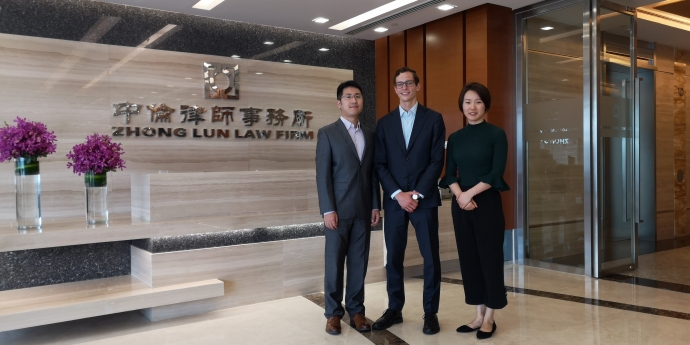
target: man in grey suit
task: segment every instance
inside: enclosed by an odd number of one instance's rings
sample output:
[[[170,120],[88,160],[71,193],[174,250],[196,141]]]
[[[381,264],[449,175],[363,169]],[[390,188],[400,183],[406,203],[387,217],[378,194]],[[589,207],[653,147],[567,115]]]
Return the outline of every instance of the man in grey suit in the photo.
[[[358,117],[363,108],[362,87],[354,81],[346,81],[337,87],[337,105],[341,111],[341,117],[333,123],[324,127],[319,130],[316,152],[316,178],[320,210],[324,218],[325,246],[325,276],[324,281],[326,332],[330,334],[340,334],[341,330],[340,322],[345,310],[342,305],[344,266],[347,259],[347,292],[345,298],[346,309],[350,317],[350,325],[360,332],[369,331],[371,327],[365,318],[364,297],[364,283],[368,264],[371,228],[380,222],[380,198],[379,185],[373,169],[373,164],[375,145],[373,131],[360,125]]]

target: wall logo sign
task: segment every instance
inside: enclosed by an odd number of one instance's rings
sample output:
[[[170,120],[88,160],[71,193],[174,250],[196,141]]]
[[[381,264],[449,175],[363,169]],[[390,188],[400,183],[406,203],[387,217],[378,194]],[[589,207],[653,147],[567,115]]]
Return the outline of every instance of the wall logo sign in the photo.
[[[311,111],[295,109],[290,112],[280,108],[270,108],[266,109],[253,107],[239,108],[237,123],[243,129],[231,129],[227,127],[235,124],[235,106],[213,106],[209,108],[196,105],[179,105],[179,112],[174,108],[164,103],[147,105],[145,106],[126,102],[113,104],[115,117],[122,116],[125,120],[125,125],[130,124],[130,115],[139,115],[140,109],[148,109],[150,117],[150,122],[154,124],[178,123],[192,127],[165,128],[148,126],[144,127],[112,126],[112,137],[153,137],[162,138],[181,137],[204,138],[265,139],[314,139],[314,132],[308,130],[310,121],[313,117]],[[204,77],[205,99],[239,100],[239,67],[215,63],[204,63]],[[216,77],[227,78],[229,82],[229,87],[222,89],[216,85]],[[201,123],[208,123],[209,118],[211,124],[221,126],[220,128],[194,128]],[[253,129],[261,125],[266,129]]]
[[[237,65],[231,66],[219,63],[211,63],[203,62],[204,74],[204,94],[206,99],[226,99],[239,100],[239,66]],[[224,89],[217,86],[217,78],[227,79],[228,87]]]
[[[191,137],[202,138],[271,139],[314,139],[314,132],[308,130],[310,122],[313,118],[311,111],[301,110],[292,110],[292,117],[285,114],[285,109],[265,109],[249,107],[238,109],[242,116],[237,120],[245,127],[264,126],[268,129],[253,129],[249,128],[241,129],[213,128],[191,128]],[[195,105],[181,105],[178,119],[171,118],[177,110],[163,103],[159,105],[153,104],[145,106],[150,113],[150,123],[171,123],[179,121],[180,124],[192,124],[196,126],[207,121],[208,109]],[[122,127],[112,126],[112,133],[113,137],[187,137],[189,130],[183,127],[178,128],[130,127]],[[210,108],[210,122],[222,126],[228,126],[235,123],[234,111],[236,107],[214,106]],[[143,105],[126,103],[113,104],[117,111],[112,116],[125,115],[125,124],[129,124],[129,115],[138,115],[138,110],[127,113],[123,110],[118,113],[117,109],[141,109]],[[288,131],[283,127],[289,127]]]

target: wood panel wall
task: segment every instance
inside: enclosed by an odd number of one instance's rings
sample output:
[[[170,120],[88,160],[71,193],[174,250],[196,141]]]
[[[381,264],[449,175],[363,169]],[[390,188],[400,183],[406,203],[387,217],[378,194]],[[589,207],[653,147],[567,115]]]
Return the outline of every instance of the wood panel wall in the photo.
[[[393,74],[399,67],[407,66],[415,70],[420,78],[422,87],[417,97],[420,103],[441,113],[444,119],[447,136],[464,127],[464,117],[458,108],[459,93],[465,84],[474,81],[482,83],[492,91],[492,105],[488,117],[488,121],[504,129],[511,144],[515,142],[516,133],[513,90],[514,74],[512,60],[513,42],[513,16],[510,8],[490,4],[486,4],[376,40],[376,117],[380,118],[399,105],[393,86]],[[515,229],[515,195],[513,191],[502,193],[507,229]],[[511,145],[509,149],[508,162],[504,178],[513,189],[517,184],[515,167],[516,149]]]

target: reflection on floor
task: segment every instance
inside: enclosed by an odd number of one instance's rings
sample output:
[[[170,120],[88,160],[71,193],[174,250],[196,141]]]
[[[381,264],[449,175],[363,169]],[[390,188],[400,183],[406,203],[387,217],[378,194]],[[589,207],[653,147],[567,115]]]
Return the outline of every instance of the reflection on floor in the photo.
[[[639,256],[639,261],[638,270],[621,273],[630,276],[673,283],[686,285],[690,285],[690,247],[684,247],[682,248],[662,251],[650,254]]]
[[[125,313],[10,332],[0,333],[0,344],[229,344],[443,344],[476,343],[475,334],[459,334],[454,331],[456,327],[471,320],[475,315],[474,307],[465,305],[460,272],[444,273],[439,317],[441,333],[431,336],[422,334],[422,279],[407,279],[406,284],[407,304],[403,312],[405,321],[388,329],[395,337],[366,337],[343,324],[343,335],[333,336],[324,333],[325,321],[322,309],[314,298],[297,297],[194,316],[152,323],[136,312]],[[497,313],[497,333],[486,344],[686,344],[690,334],[690,299],[687,294],[522,266],[509,266],[505,271],[509,305]],[[366,285],[367,315],[370,319],[377,319],[386,308],[386,282]]]

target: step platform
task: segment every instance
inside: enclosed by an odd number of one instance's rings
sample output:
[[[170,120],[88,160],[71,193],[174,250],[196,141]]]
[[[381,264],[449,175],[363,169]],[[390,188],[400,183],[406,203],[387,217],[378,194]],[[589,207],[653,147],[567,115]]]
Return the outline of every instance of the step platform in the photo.
[[[0,332],[56,323],[92,317],[162,306],[223,296],[224,292],[224,283],[216,279],[152,288],[132,276],[128,275],[117,277],[12,290],[0,292]]]

